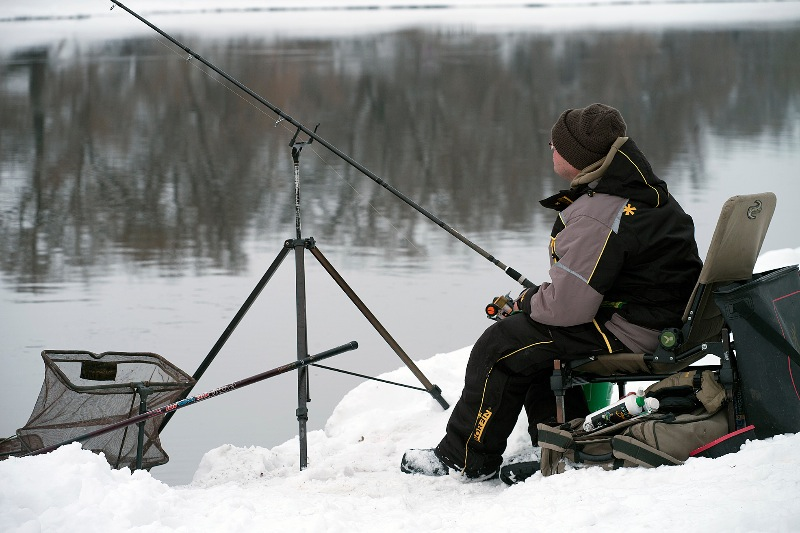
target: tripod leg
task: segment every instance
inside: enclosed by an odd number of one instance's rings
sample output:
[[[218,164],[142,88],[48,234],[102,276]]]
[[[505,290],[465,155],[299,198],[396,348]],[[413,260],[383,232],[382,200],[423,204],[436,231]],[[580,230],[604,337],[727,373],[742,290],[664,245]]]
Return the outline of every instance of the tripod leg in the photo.
[[[292,241],[287,241],[282,249],[278,254],[246,300],[217,341],[200,365],[194,373],[192,377],[198,382],[199,380],[236,328],[283,261],[291,249],[290,245]],[[167,414],[162,421],[158,429],[159,433],[163,430],[173,415],[174,411]],[[183,399],[189,396],[191,388],[188,388],[178,399]]]
[[[299,240],[294,244],[296,269],[296,295],[297,317],[297,357],[299,361],[305,359],[308,355],[307,326],[306,299],[304,259],[304,242]],[[296,413],[299,427],[300,459],[300,470],[307,468],[307,431],[309,391],[308,368],[304,366],[298,369],[298,407]]]
[[[320,250],[315,245],[309,248],[314,256],[328,273],[335,281],[375,329],[406,365],[422,384],[427,391],[441,406],[445,410],[449,408],[449,405],[443,397],[441,389],[437,386],[432,384],[393,338],[341,276],[327,260]]]

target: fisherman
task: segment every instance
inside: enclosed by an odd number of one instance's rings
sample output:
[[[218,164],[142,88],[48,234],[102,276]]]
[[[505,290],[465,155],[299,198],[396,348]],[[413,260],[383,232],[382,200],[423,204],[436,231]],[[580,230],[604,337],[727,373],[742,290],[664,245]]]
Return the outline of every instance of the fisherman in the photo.
[[[584,108],[564,110],[552,128],[550,145],[555,173],[568,182],[571,187],[539,203],[559,212],[549,240],[550,281],[524,290],[475,343],[467,364],[463,391],[451,414],[444,437],[435,449],[409,449],[402,458],[401,471],[440,477],[454,471],[474,480],[492,479],[498,475],[507,441],[524,406],[533,445],[537,444],[536,424],[555,418],[555,397],[549,385],[554,360],[621,352],[654,352],[661,329],[681,326],[684,308],[696,283],[702,265],[695,240],[693,222],[657,176],[635,142],[626,135],[626,124],[618,109],[597,102]],[[588,408],[580,387],[568,390],[565,406],[571,418],[588,415]]]

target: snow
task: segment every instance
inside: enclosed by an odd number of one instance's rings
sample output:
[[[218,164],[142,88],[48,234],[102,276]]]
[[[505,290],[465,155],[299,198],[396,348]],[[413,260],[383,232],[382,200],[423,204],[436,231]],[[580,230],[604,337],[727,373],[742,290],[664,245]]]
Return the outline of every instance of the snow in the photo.
[[[145,13],[184,13],[242,11],[254,12],[259,10],[280,11],[345,11],[368,10],[373,11],[390,10],[394,11],[436,9],[477,9],[500,10],[510,8],[554,6],[583,8],[605,6],[629,8],[633,6],[668,5],[674,7],[678,3],[682,9],[705,3],[717,4],[717,12],[721,13],[718,1],[706,2],[699,0],[541,0],[537,2],[526,0],[306,0],[300,2],[293,0],[125,0],[120,3],[133,10]],[[0,19],[56,18],[96,15],[99,8],[110,11],[112,0],[76,0],[57,2],[46,0],[28,0],[24,2],[6,2],[0,8]],[[753,4],[774,3],[776,0],[727,0],[726,4]]]
[[[190,485],[170,487],[143,471],[112,470],[104,458],[72,444],[45,455],[0,461],[0,532],[113,532],[370,531],[451,531],[497,529],[547,532],[560,528],[570,531],[731,531],[796,531],[800,513],[800,433],[744,443],[740,451],[717,459],[691,458],[683,466],[607,471],[594,467],[545,478],[538,474],[511,488],[499,481],[469,482],[456,475],[434,478],[400,473],[399,461],[406,448],[433,447],[442,436],[449,415],[426,393],[370,381],[357,386],[342,399],[322,430],[308,432],[308,468],[299,470],[299,444],[296,438],[273,448],[222,446],[205,453]],[[421,370],[454,402],[461,385],[470,347],[417,362]],[[756,272],[800,262],[800,248],[769,251],[759,257]],[[535,454],[521,422],[510,438],[506,456]],[[417,382],[405,366],[380,377],[417,386]]]
[[[800,14],[800,1],[758,0],[754,1],[640,0],[542,0],[535,2],[519,0],[358,0],[218,0],[127,0],[121,3],[167,31],[187,28],[202,33],[203,38],[226,38],[232,35],[256,34],[264,38],[275,38],[289,35],[313,38],[386,32],[413,27],[446,27],[479,32],[540,31],[544,32],[628,28],[657,31],[667,27],[751,27],[755,24],[796,24]],[[61,45],[134,35],[155,36],[152,30],[118,7],[111,9],[111,0],[74,0],[59,2],[47,0],[28,0],[24,2],[0,2],[0,50],[60,41]]]

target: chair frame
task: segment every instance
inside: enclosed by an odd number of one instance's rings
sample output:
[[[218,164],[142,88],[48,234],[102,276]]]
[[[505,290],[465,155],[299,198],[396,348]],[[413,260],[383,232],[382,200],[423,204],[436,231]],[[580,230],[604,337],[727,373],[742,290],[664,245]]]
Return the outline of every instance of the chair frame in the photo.
[[[635,381],[657,381],[689,367],[693,370],[710,369],[719,371],[720,383],[725,387],[728,410],[729,428],[735,428],[734,385],[737,381],[734,348],[729,328],[713,300],[713,292],[723,284],[751,279],[753,270],[776,205],[775,193],[766,192],[758,194],[735,196],[728,199],[723,205],[700,276],[685,311],[681,328],[669,328],[662,331],[659,345],[653,353],[622,353],[594,356],[576,360],[554,360],[551,387],[556,397],[556,418],[558,423],[564,423],[566,419],[564,394],[568,388],[589,383],[616,383],[620,397],[625,396],[625,383]],[[710,354],[716,355],[721,359],[718,365],[689,366]]]

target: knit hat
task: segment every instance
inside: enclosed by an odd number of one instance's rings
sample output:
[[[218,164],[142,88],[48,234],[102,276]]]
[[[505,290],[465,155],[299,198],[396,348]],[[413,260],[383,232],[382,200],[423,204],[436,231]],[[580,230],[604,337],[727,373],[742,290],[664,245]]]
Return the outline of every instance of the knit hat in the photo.
[[[606,155],[617,138],[626,134],[626,124],[618,110],[605,104],[595,103],[584,108],[574,109],[569,109],[563,112],[553,127],[551,133],[551,141],[556,151],[571,165],[580,170],[585,168],[601,159]]]

